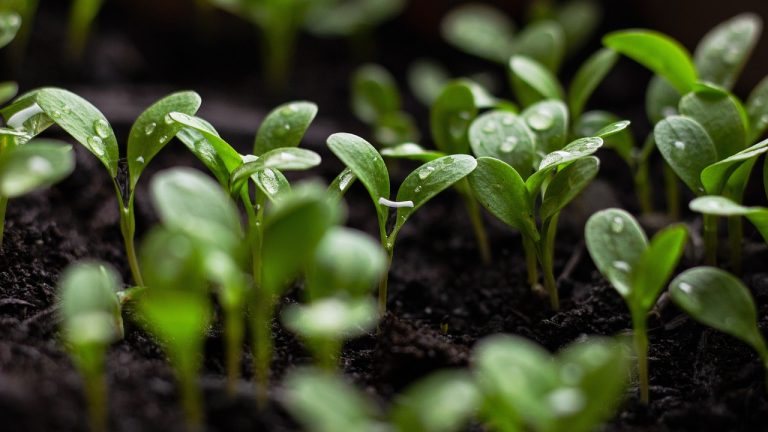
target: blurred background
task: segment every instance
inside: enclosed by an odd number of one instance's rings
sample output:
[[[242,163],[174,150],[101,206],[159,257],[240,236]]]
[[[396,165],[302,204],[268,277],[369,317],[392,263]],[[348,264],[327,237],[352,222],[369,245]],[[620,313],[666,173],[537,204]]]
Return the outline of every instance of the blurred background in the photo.
[[[404,94],[404,106],[422,126],[428,109],[413,98],[407,84],[407,73],[415,60],[429,58],[454,77],[482,73],[484,82],[499,97],[509,93],[504,66],[461,52],[441,37],[441,20],[451,9],[469,2],[456,0],[375,0],[376,9],[354,8],[361,1],[341,0],[0,0],[0,8],[16,10],[24,19],[22,35],[4,51],[0,80],[16,80],[22,91],[45,85],[63,86],[93,101],[117,127],[128,125],[143,108],[166,92],[189,87],[203,95],[202,116],[207,118],[225,135],[248,142],[266,110],[284,100],[305,99],[319,103],[320,134],[341,130],[366,132],[351,113],[349,105],[349,79],[356,67],[365,62],[376,62],[391,71]],[[584,59],[600,47],[600,36],[612,30],[633,27],[651,28],[672,35],[692,51],[699,39],[714,25],[746,10],[768,18],[768,3],[764,0],[732,0],[725,2],[703,2],[695,0],[604,0],[587,2],[599,13],[595,28],[562,65],[559,75],[566,85]],[[593,98],[592,104],[610,109],[634,121],[636,130],[643,135],[648,127],[642,106],[649,73],[629,60],[622,60]],[[475,0],[493,6],[513,21],[518,31],[528,23],[553,14],[562,3],[555,1]],[[744,97],[768,71],[768,38],[763,37],[734,91]],[[318,8],[332,11],[324,14],[312,11]],[[283,68],[268,65],[283,62]],[[295,31],[295,40],[288,34]]]

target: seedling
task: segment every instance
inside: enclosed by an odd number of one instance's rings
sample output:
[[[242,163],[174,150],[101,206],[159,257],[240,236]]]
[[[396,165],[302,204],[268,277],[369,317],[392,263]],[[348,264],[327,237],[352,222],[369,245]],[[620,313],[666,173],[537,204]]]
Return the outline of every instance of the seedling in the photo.
[[[768,371],[768,349],[764,338],[757,324],[757,313],[754,301],[747,287],[736,277],[720,269],[709,267],[697,267],[683,272],[670,283],[670,293],[675,304],[688,314],[699,322],[737,338],[753,347],[759,355],[764,366]],[[768,377],[766,382],[768,386]]]
[[[107,430],[107,391],[104,373],[104,359],[106,350],[110,344],[123,337],[123,325],[120,307],[116,291],[121,285],[119,276],[114,269],[105,264],[97,262],[82,262],[69,266],[64,272],[58,284],[60,313],[62,324],[62,337],[73,361],[83,379],[89,415],[90,429],[94,432]]]
[[[746,217],[754,226],[766,242],[768,242],[768,208],[753,206],[745,206],[738,204],[727,198],[720,196],[704,196],[696,198],[690,202],[689,206],[691,210],[700,213],[710,215],[730,217]]]
[[[619,402],[625,387],[629,359],[622,345],[612,340],[604,338],[591,338],[587,341],[574,343],[563,350],[554,358],[543,348],[521,337],[495,334],[479,342],[473,353],[473,366],[477,384],[482,394],[482,416],[493,430],[510,431],[529,430],[533,431],[564,432],[592,431],[612,414]]]
[[[103,0],[73,0],[70,12],[69,21],[69,43],[72,53],[77,57],[81,56],[86,44],[94,20],[98,14],[103,4]]]
[[[654,236],[650,243],[637,221],[626,211],[618,209],[607,209],[590,216],[585,229],[586,244],[590,254],[598,269],[624,299],[631,313],[633,325],[635,349],[637,357],[641,399],[646,404],[649,399],[648,376],[648,358],[647,316],[677,265],[683,252],[687,236],[685,225],[678,225],[666,228]]]
[[[345,430],[415,432],[451,432],[460,430],[474,415],[480,405],[480,396],[468,373],[456,369],[436,372],[412,385],[396,398],[388,419],[371,399],[340,377],[323,371],[308,369],[301,369],[290,373],[283,384],[282,403],[308,432],[332,432]]]
[[[368,191],[373,201],[377,211],[380,241],[387,254],[387,270],[391,266],[392,258],[396,239],[405,222],[423,205],[433,197],[462,179],[474,170],[477,164],[474,158],[468,155],[458,154],[438,158],[424,164],[409,174],[401,185],[395,201],[390,201],[390,182],[389,173],[381,156],[372,145],[363,139],[352,134],[338,133],[330,136],[327,142],[329,149],[349,168],[338,176],[330,188],[333,194],[340,196],[348,189],[355,178],[359,179]],[[379,311],[382,316],[386,312],[387,300],[387,284],[388,278],[386,273],[379,284]],[[387,233],[387,224],[390,208],[396,208],[396,217],[393,228]]]
[[[205,273],[208,282],[214,285],[219,302],[224,312],[224,334],[226,342],[227,389],[233,394],[240,373],[240,365],[244,332],[243,326],[247,285],[242,270],[245,266],[244,234],[240,222],[240,217],[236,207],[224,189],[203,173],[190,169],[178,168],[158,173],[151,181],[151,195],[154,206],[164,227],[180,232],[196,240],[199,244],[207,266]]]
[[[363,234],[350,229],[337,227],[328,231],[318,245],[306,272],[306,293],[310,303],[306,305],[292,305],[283,312],[282,320],[288,328],[302,337],[313,352],[320,367],[331,370],[336,367],[343,340],[363,334],[375,326],[377,320],[376,305],[369,296],[371,290],[381,278],[386,266],[386,257],[379,244]]]
[[[554,252],[557,224],[561,210],[581,192],[597,174],[600,161],[592,155],[602,146],[603,140],[599,137],[582,138],[572,142],[561,149],[548,154],[538,163],[537,170],[531,174],[533,155],[532,138],[513,115],[506,113],[495,113],[491,112],[478,119],[475,124],[481,131],[489,130],[487,140],[479,141],[474,151],[480,156],[477,160],[477,169],[468,177],[469,183],[480,203],[491,213],[505,223],[521,232],[526,250],[529,280],[533,286],[538,283],[537,261],[543,272],[545,290],[549,294],[551,306],[555,309],[559,309],[559,299],[554,272]],[[518,151],[527,157],[515,156],[512,150]],[[550,117],[547,129],[555,126]],[[504,133],[495,133],[501,129]]]
[[[136,305],[140,325],[160,340],[177,377],[184,413],[190,430],[202,430],[203,410],[200,391],[196,381],[206,332],[209,325],[212,311],[208,295],[206,269],[211,267],[204,253],[205,249],[196,239],[177,231],[159,228],[149,234],[142,245],[141,258],[148,289],[139,298]]]

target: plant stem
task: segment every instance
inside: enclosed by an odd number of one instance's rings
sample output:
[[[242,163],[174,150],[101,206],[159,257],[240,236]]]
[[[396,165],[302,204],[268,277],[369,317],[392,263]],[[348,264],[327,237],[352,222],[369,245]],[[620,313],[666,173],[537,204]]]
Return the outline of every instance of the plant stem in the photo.
[[[388,291],[388,274],[392,263],[394,244],[394,238],[391,244],[387,242],[383,245],[387,254],[387,262],[385,270],[379,284],[378,297],[378,306],[379,316],[382,317],[386,314],[387,309]]]
[[[253,360],[253,368],[254,380],[256,387],[256,398],[259,408],[264,408],[268,400],[268,395],[269,373],[272,357],[272,341],[271,326],[273,302],[266,293],[260,292],[257,296],[256,300],[253,304],[252,314]]]
[[[81,346],[73,352],[74,356],[74,361],[83,379],[84,390],[87,406],[89,424],[91,432],[107,432],[107,392],[106,381],[104,371],[104,364],[105,348],[99,344],[87,344]]]
[[[120,203],[120,228],[124,240],[126,255],[134,282],[138,286],[144,286],[144,282],[142,276],[136,253],[134,240],[135,234],[134,199],[134,196],[132,192],[126,207]]]
[[[668,164],[665,161],[663,170],[665,186],[666,198],[668,209],[668,214],[670,218],[676,220],[680,218],[680,194],[677,176]]]
[[[234,396],[237,382],[240,376],[240,362],[242,351],[241,345],[242,345],[244,333],[243,328],[243,313],[241,307],[230,307],[224,311],[226,349],[227,356],[226,360],[227,378],[227,391],[230,396]]]
[[[486,231],[484,227],[481,210],[476,199],[470,194],[465,193],[460,189],[459,189],[467,210],[474,232],[483,263],[487,265],[490,264],[492,256],[490,247]]]
[[[202,431],[203,416],[202,411],[202,397],[198,386],[196,382],[196,368],[191,366],[192,361],[183,361],[188,365],[179,368],[179,382],[182,406],[188,426],[188,430],[193,431]]]
[[[648,404],[649,400],[649,385],[648,362],[648,341],[646,325],[646,318],[644,313],[632,313],[634,331],[633,336],[638,365],[638,372],[641,400],[642,404]]]
[[[649,182],[649,167],[647,161],[639,163],[636,169],[634,177],[635,190],[640,207],[643,214],[646,215],[653,213],[653,206],[651,190]]]
[[[0,249],[1,251],[3,246],[4,230],[5,220],[7,205],[9,199],[3,196],[0,196]]]
[[[528,282],[532,291],[536,291],[536,288],[539,282],[538,261],[536,253],[536,247],[533,241],[526,237],[523,237],[523,246],[525,254]]]
[[[731,270],[736,275],[740,275],[742,271],[742,251],[743,229],[743,221],[741,216],[730,216],[728,219],[728,226]]]
[[[545,288],[549,294],[551,307],[555,311],[559,310],[559,295],[556,280],[554,276],[554,250],[556,230],[559,217],[559,212],[543,223],[542,236],[540,242],[540,262],[544,278]]]
[[[704,214],[703,217],[704,244],[705,248],[705,264],[711,266],[715,266],[717,262],[717,226],[718,218],[716,215]]]

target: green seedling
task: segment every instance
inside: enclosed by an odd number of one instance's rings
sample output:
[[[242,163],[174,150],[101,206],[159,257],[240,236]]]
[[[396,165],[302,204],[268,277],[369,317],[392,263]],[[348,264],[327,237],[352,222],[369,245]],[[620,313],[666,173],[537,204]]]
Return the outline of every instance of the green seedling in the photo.
[[[601,137],[582,138],[546,155],[538,163],[534,162],[534,136],[521,120],[510,113],[491,112],[479,118],[473,125],[483,136],[475,146],[475,153],[479,156],[476,169],[468,178],[469,183],[480,203],[491,213],[505,223],[521,232],[526,253],[529,281],[534,288],[538,283],[537,262],[543,273],[545,290],[549,294],[551,306],[555,309],[559,309],[559,299],[554,271],[554,251],[558,219],[562,209],[580,193],[598,173],[599,160],[592,155],[604,144]],[[562,117],[556,125],[552,117],[547,117],[547,130],[562,130]]]
[[[363,122],[372,127],[376,143],[383,147],[391,147],[406,142],[414,142],[418,140],[419,136],[414,120],[409,114],[401,109],[401,96],[393,77],[386,69],[374,64],[367,64],[358,68],[353,75],[351,92],[352,98],[351,104],[354,114]]]
[[[336,367],[343,340],[363,334],[375,326],[377,319],[376,304],[370,298],[370,292],[382,277],[386,264],[386,257],[380,245],[366,235],[347,228],[336,227],[328,231],[318,245],[305,274],[305,287],[309,303],[305,305],[292,305],[283,312],[282,319],[287,327],[302,337],[315,355],[319,366],[325,369],[332,369]]]
[[[211,268],[210,257],[205,255],[205,247],[194,238],[180,232],[158,227],[149,234],[142,245],[141,258],[148,289],[137,299],[136,308],[140,324],[160,341],[176,374],[182,405],[189,429],[202,430],[203,414],[202,399],[197,381],[197,376],[203,350],[203,344],[210,321],[212,310],[209,299],[206,269]]]
[[[207,265],[206,272],[208,282],[213,285],[224,314],[224,333],[226,344],[227,389],[232,394],[240,374],[247,286],[242,270],[245,266],[245,238],[236,206],[222,187],[203,173],[188,168],[178,168],[158,173],[151,181],[151,195],[154,206],[164,227],[180,232],[193,238],[199,243]]]
[[[481,415],[492,430],[507,431],[529,431],[566,432],[593,431],[615,411],[625,387],[629,358],[622,345],[610,339],[594,338],[568,346],[554,358],[543,348],[523,338],[505,335],[494,335],[479,342],[473,353],[473,367],[483,399]]]
[[[748,288],[736,277],[720,269],[709,267],[697,267],[683,272],[670,283],[670,294],[676,305],[696,320],[706,325],[739,339],[748,344],[756,350],[764,367],[768,372],[768,348],[757,323],[757,313],[755,304]],[[765,384],[768,385],[768,377]]]
[[[73,0],[70,12],[69,21],[69,44],[73,54],[77,57],[81,56],[85,47],[92,25],[102,6],[104,0]]]
[[[62,337],[73,361],[83,379],[89,415],[90,429],[94,432],[107,430],[107,391],[104,373],[105,353],[109,345],[123,336],[123,324],[117,290],[121,284],[118,273],[112,268],[105,264],[97,262],[82,262],[69,266],[64,272],[58,284]]]
[[[383,413],[372,400],[339,376],[318,370],[302,369],[290,373],[283,384],[282,403],[308,432],[333,432],[345,430],[367,431],[426,432],[452,432],[460,430],[475,414],[480,404],[480,396],[469,374],[465,371],[455,370],[438,371],[417,382],[396,397],[388,416]]]
[[[680,225],[667,228],[656,234],[649,243],[645,233],[635,219],[626,211],[618,209],[608,209],[599,212],[590,217],[585,228],[586,245],[592,258],[598,269],[624,299],[630,311],[632,318],[634,339],[640,385],[641,400],[645,403],[649,401],[647,316],[653,307],[676,267],[683,252],[687,237],[686,226]]]
[[[727,90],[732,88],[759,38],[762,27],[762,20],[754,14],[741,14],[726,21],[713,28],[699,43],[692,57],[681,44],[665,35],[649,30],[630,30],[612,33],[603,39],[605,45],[635,60],[650,69],[655,75],[648,87],[646,94],[646,111],[651,122],[656,123],[667,117],[678,113],[678,105],[682,105],[681,97],[695,90],[699,81],[715,85]],[[766,99],[765,89],[768,81],[764,80],[751,94],[748,103],[749,120],[747,143],[753,143],[758,140],[768,126],[768,117],[763,117],[767,112],[761,101]],[[674,217],[679,214],[679,193],[673,170],[666,168],[665,173],[667,200],[670,214]],[[653,147],[653,136],[646,140],[642,153],[645,160],[651,155]],[[714,121],[713,128],[720,127],[722,121],[729,122],[728,117],[721,119],[709,116],[708,121]],[[740,145],[738,136],[733,145]],[[730,129],[736,124],[730,119]]]
[[[472,156],[460,154],[440,157],[424,164],[409,174],[401,185],[395,201],[390,201],[390,179],[388,170],[379,152],[369,143],[363,139],[352,134],[338,133],[330,136],[327,141],[329,149],[349,168],[340,174],[330,187],[332,196],[341,196],[351,185],[354,179],[359,179],[371,196],[377,211],[380,241],[386,252],[388,259],[387,270],[391,265],[392,257],[397,236],[405,223],[419,208],[432,198],[465,177],[474,170],[477,164]],[[388,278],[386,273],[379,284],[379,311],[382,316],[386,312],[387,300],[387,286]],[[387,224],[391,207],[395,208],[397,213],[393,228],[388,233]]]
[[[745,206],[738,204],[727,198],[720,196],[703,196],[694,199],[690,202],[689,206],[692,211],[698,212],[707,215],[711,215],[725,217],[745,217],[751,222],[763,238],[765,242],[768,242],[768,208],[753,206]]]
[[[360,48],[365,48],[367,40],[375,27],[399,14],[407,4],[406,0],[321,0],[315,2],[309,11],[305,23],[306,29],[312,34],[323,37],[351,37],[353,42],[361,42]]]

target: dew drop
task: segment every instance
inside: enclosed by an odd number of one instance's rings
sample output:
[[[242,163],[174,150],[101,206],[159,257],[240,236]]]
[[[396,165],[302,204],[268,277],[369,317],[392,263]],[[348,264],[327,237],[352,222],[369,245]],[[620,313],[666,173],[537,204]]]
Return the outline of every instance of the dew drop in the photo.
[[[681,282],[678,286],[680,289],[681,290],[687,294],[691,295],[693,293],[694,287],[691,285],[685,282]]]
[[[611,223],[611,230],[615,233],[619,233],[623,231],[624,225],[624,221],[621,217],[615,216],[617,217],[614,217]]]
[[[414,189],[414,193],[418,193],[422,190],[422,186],[420,185],[419,185]]]
[[[169,112],[168,114],[166,114],[164,118],[164,122],[169,125],[173,123],[174,121],[174,120],[171,116]]]
[[[502,120],[502,124],[506,126],[510,126],[514,124],[514,116],[508,115],[506,116],[504,116]]]
[[[159,137],[158,142],[160,143],[164,143],[168,141],[169,139],[168,135],[163,135]]]
[[[103,141],[99,136],[92,136],[87,138],[87,142],[93,151],[95,152],[99,155],[103,155],[104,151],[102,147]]]
[[[280,109],[279,113],[283,116],[289,116],[297,112],[298,112],[298,107],[294,104],[290,104]]]
[[[729,48],[724,52],[723,57],[724,62],[730,65],[734,65],[740,60],[741,54],[740,50],[736,48]]]
[[[50,162],[46,159],[40,156],[34,156],[28,160],[27,165],[30,171],[36,174],[45,174],[51,171],[53,167]]]
[[[341,178],[338,185],[340,190],[344,191],[352,180],[354,175],[350,172],[346,172]]]
[[[619,260],[612,262],[612,266],[618,270],[623,272],[628,273],[631,269],[628,263],[624,261],[617,261]]]
[[[279,191],[279,186],[277,178],[273,170],[271,169],[266,169],[262,171],[260,178],[261,183],[264,188],[270,195],[276,195]]]
[[[421,169],[418,173],[418,175],[421,180],[424,180],[432,174],[435,170],[436,169],[432,166],[428,166]]]
[[[554,120],[552,114],[547,111],[543,110],[538,110],[527,117],[527,122],[530,127],[534,129],[539,131],[543,131],[549,129],[552,125]]]
[[[145,160],[143,156],[140,156],[136,158],[135,161],[140,164],[144,164]]]
[[[674,142],[674,147],[679,150],[684,150],[686,146],[686,145],[683,141],[679,141],[679,140]]]
[[[489,134],[495,132],[497,128],[495,124],[493,123],[487,123],[482,129],[484,133]]]
[[[151,135],[155,130],[157,126],[158,125],[154,122],[149,122],[151,123],[147,124],[144,130],[145,134],[147,135]]]
[[[509,136],[504,140],[500,146],[500,151],[504,153],[509,153],[513,151],[518,142],[518,141],[517,137],[511,136]]]
[[[51,115],[54,119],[58,119],[61,118],[61,111],[57,110],[54,110]]]
[[[94,122],[93,129],[100,138],[105,139],[109,137],[109,126],[106,121],[102,119],[99,119]]]
[[[548,394],[547,398],[550,406],[556,412],[558,416],[562,416],[571,415],[578,412],[584,408],[586,401],[584,394],[579,390],[575,388],[563,388],[554,391]]]
[[[287,123],[277,129],[275,133],[280,137],[283,137],[289,133],[291,129],[291,125]]]
[[[65,114],[70,114],[71,112],[71,107],[67,106],[69,105],[64,105],[62,108],[62,112]]]

